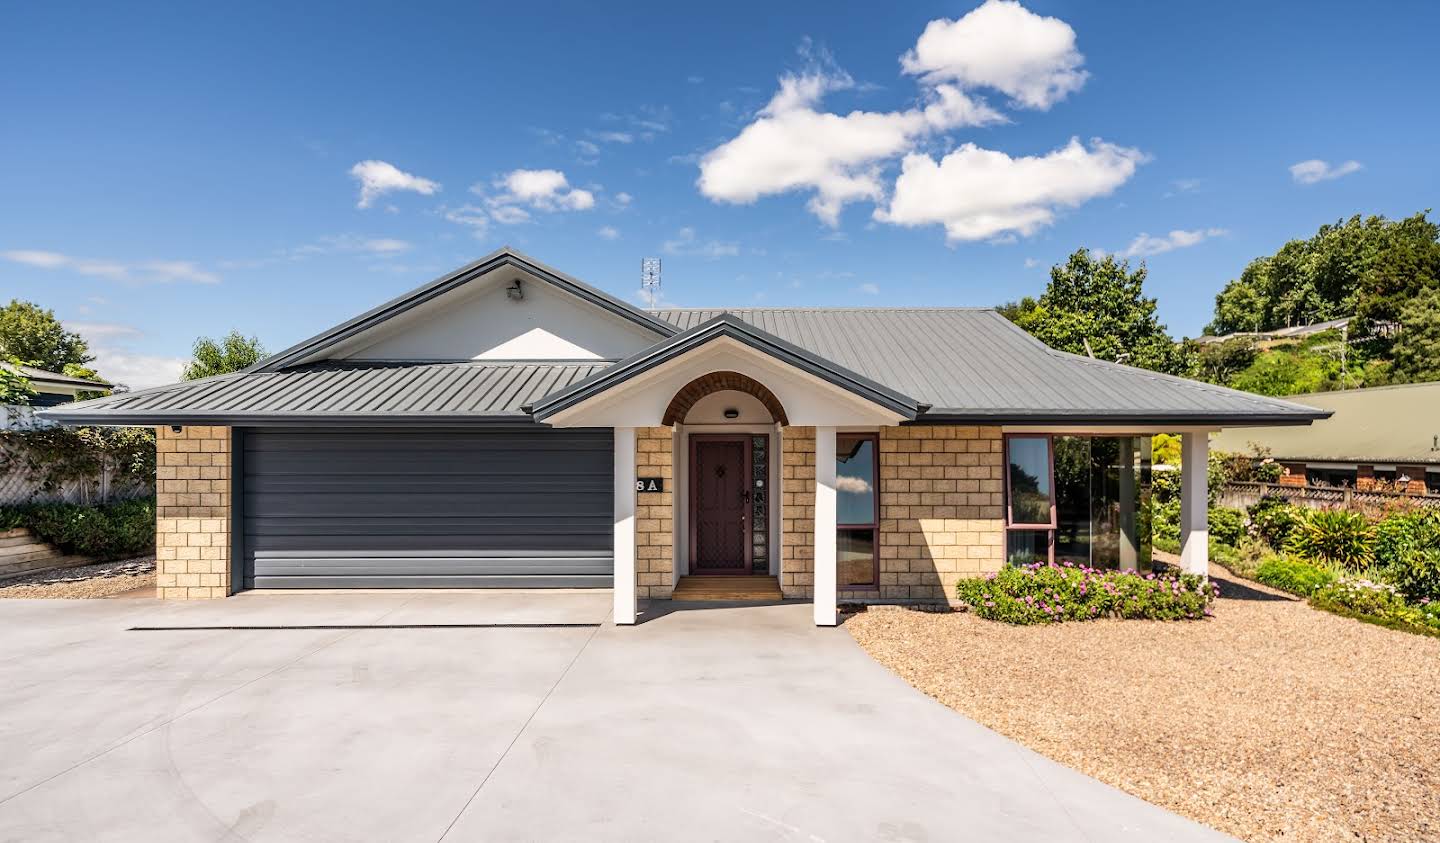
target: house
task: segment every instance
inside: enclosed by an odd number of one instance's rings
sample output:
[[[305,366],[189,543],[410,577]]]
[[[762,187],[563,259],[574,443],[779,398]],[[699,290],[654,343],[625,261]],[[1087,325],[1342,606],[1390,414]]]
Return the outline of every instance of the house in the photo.
[[[1204,345],[1223,343],[1233,339],[1246,338],[1252,340],[1256,348],[1265,350],[1296,343],[1328,331],[1337,331],[1347,337],[1353,320],[1350,316],[1326,321],[1282,328],[1266,331],[1245,331],[1215,336],[1206,335],[1195,338],[1194,342]],[[1369,325],[1369,330],[1378,336],[1392,336],[1398,332],[1398,324],[1391,322],[1377,322]]]
[[[99,380],[75,377],[30,366],[0,362],[0,367],[19,374],[25,378],[36,394],[27,402],[28,406],[41,408],[50,407],[77,400],[81,393],[107,391],[111,389],[112,385]]]
[[[1213,443],[1217,449],[1239,453],[1266,453],[1286,469],[1279,482],[1288,485],[1326,485],[1368,490],[1376,487],[1377,482],[1414,494],[1440,494],[1440,381],[1299,395],[1287,400],[1334,413],[1327,422],[1304,428],[1229,429],[1220,434]]]
[[[71,423],[158,426],[159,587],[164,597],[220,597],[245,589],[421,587],[613,587],[616,623],[634,623],[639,599],[664,600],[698,581],[760,584],[779,597],[813,599],[816,624],[834,625],[838,601],[931,601],[945,598],[957,579],[999,569],[1008,560],[1073,558],[1108,567],[1148,566],[1149,440],[1154,431],[1180,432],[1186,465],[1205,465],[1209,433],[1230,425],[1305,425],[1328,411],[1050,350],[989,308],[773,308],[641,310],[514,251],[503,249],[274,355],[243,372],[98,399],[47,411],[49,417]],[[1206,490],[1203,470],[1184,482],[1184,565],[1206,572]]]

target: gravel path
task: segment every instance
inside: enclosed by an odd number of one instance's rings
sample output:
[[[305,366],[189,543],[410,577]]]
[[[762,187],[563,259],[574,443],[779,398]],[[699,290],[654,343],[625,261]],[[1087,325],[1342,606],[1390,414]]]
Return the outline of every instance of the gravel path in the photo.
[[[155,586],[155,564],[153,555],[131,559],[35,573],[0,581],[0,598],[47,598],[80,599],[107,597],[136,589]]]
[[[930,614],[886,607],[850,616],[844,626],[873,657],[940,702],[1067,765],[1178,813],[1250,841],[1408,841],[1440,840],[1440,639],[1393,631],[1318,611],[1258,584],[1243,582],[1218,567],[1211,574],[1222,588],[1213,619],[1197,622],[1102,621],[1016,628],[965,614]]]

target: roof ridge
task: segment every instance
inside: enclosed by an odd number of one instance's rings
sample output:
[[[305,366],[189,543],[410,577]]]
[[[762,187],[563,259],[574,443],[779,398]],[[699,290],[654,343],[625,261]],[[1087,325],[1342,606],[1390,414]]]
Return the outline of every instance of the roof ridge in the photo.
[[[988,306],[823,306],[698,306],[694,307],[676,307],[646,308],[647,312],[658,313],[662,312],[749,311],[865,312],[998,312],[995,307]]]

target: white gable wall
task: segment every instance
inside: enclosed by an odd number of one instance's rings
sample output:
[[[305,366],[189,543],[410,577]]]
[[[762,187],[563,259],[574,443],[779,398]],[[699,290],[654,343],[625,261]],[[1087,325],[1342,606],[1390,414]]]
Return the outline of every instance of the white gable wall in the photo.
[[[332,348],[326,358],[375,361],[421,360],[612,360],[624,358],[663,339],[657,334],[553,286],[507,267],[393,318]],[[510,299],[505,290],[520,277],[523,299]]]

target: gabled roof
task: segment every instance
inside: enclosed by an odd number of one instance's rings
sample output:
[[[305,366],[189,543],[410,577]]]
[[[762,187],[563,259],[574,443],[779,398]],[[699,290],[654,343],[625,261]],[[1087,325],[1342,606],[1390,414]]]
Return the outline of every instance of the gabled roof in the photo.
[[[754,326],[733,314],[723,313],[617,363],[604,371],[538,401],[530,409],[536,421],[543,421],[559,412],[596,396],[636,376],[722,337],[732,339],[912,420],[922,411],[923,406],[914,399]]]
[[[527,422],[522,406],[601,371],[610,364],[603,362],[476,361],[455,363],[403,364],[331,362],[280,371],[236,373],[69,404],[44,413],[46,417],[74,424],[317,424],[444,423],[487,421]]]
[[[922,419],[977,423],[1069,423],[1092,422],[1150,424],[1296,424],[1327,417],[1325,410],[1058,351],[1041,343],[992,308],[782,308],[664,309],[652,312],[684,330],[727,313],[794,345],[896,391],[933,405]]]
[[[516,268],[664,337],[672,336],[677,330],[673,325],[560,271],[547,266],[506,246],[487,256],[430,282],[254,364],[246,372],[273,372],[304,361],[324,350],[496,270],[507,266]]]
[[[1334,413],[1328,421],[1301,429],[1233,429],[1222,432],[1213,442],[1215,449],[1250,454],[1256,446],[1267,450],[1275,459],[1311,462],[1323,462],[1440,465],[1440,382],[1423,383],[1337,391],[1291,396],[1291,401]]]

